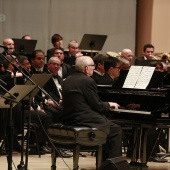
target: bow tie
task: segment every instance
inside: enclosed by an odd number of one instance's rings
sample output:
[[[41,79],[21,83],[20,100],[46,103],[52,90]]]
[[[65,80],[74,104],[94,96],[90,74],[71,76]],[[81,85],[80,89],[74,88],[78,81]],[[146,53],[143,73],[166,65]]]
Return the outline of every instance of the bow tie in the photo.
[[[39,71],[36,71],[36,74],[41,74],[43,72]]]
[[[58,79],[58,75],[54,75],[52,76],[54,79]]]

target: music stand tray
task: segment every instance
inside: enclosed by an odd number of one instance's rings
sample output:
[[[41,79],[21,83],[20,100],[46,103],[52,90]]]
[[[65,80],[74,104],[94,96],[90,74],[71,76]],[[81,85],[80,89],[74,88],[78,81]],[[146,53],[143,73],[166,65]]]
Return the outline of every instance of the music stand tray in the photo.
[[[81,41],[79,48],[81,50],[89,50],[93,51],[93,50],[97,51],[101,51],[105,42],[107,38],[107,35],[102,35],[88,34],[84,34],[84,35]]]
[[[15,85],[12,89],[8,90],[10,91],[4,95],[4,97],[3,99],[3,97],[1,98],[0,99],[0,108],[9,108],[10,106],[10,99],[8,104],[7,100],[9,99],[4,99],[7,98],[11,99],[9,98],[11,98],[10,94],[14,95],[15,97],[16,95],[16,99],[12,99],[16,102],[13,102],[13,107],[25,97],[32,91],[35,89],[36,85]]]
[[[32,54],[32,53],[35,49],[37,42],[37,40],[26,40],[22,39],[12,38],[14,42],[15,52],[18,54]]]
[[[40,87],[40,88],[37,88],[39,87],[35,88],[31,94],[31,98],[35,96],[39,91],[41,87],[42,88],[44,86],[52,76],[51,74],[33,74],[30,78],[35,84],[36,82],[36,85]],[[28,79],[25,84],[26,85],[32,85],[33,83]]]

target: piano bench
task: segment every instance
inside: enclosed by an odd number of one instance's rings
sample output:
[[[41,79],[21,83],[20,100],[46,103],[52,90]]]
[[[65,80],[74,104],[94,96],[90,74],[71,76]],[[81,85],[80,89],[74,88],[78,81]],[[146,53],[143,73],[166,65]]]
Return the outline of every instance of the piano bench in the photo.
[[[73,170],[78,170],[78,166],[79,154],[80,150],[81,152],[86,151],[84,152],[96,151],[96,170],[100,167],[102,159],[102,145],[106,142],[107,134],[104,132],[96,128],[84,127],[78,127],[68,126],[61,124],[52,124],[48,129],[47,131],[49,135],[50,140],[53,142],[54,146],[52,146],[52,153],[51,155],[52,159],[52,163],[51,170],[56,170],[56,158],[58,157],[58,153],[56,149],[68,149],[73,151]]]

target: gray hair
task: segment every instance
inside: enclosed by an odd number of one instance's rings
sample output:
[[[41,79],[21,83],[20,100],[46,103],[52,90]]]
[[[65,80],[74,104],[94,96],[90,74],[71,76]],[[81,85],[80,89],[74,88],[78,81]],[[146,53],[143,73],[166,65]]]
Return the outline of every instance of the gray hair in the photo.
[[[78,44],[79,45],[77,41],[75,40],[70,40],[69,44],[68,42],[68,47],[73,46],[71,45]]]
[[[80,56],[82,57],[77,57],[76,60],[75,65],[75,69],[78,71],[84,72],[85,67],[89,65],[93,64],[93,61],[91,57],[87,56]]]
[[[57,57],[50,57],[49,62],[48,60],[48,64],[54,62],[52,61],[56,61],[56,60],[61,62],[61,60]]]

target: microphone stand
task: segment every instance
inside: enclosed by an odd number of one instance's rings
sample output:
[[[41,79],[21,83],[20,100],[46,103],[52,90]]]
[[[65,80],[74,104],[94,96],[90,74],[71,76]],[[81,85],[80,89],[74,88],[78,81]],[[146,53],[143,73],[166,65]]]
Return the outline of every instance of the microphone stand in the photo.
[[[12,131],[14,131],[13,127],[14,129],[13,124],[12,113],[13,103],[19,103],[15,100],[16,98],[16,97],[10,93],[9,94],[8,90],[1,85],[0,86],[4,91],[10,95],[9,97],[4,96],[0,94],[0,98],[1,97],[5,99],[7,100],[3,103],[8,104],[10,105],[9,109],[10,108],[8,120],[8,127],[9,127],[8,131],[9,139],[8,141],[9,145],[9,149],[7,158],[8,164],[8,170],[12,170],[12,160],[13,144],[13,136],[14,132]]]
[[[30,132],[31,116],[31,111],[29,110],[28,120],[27,137],[27,142],[26,153],[25,164],[24,166],[23,155],[24,139],[24,112],[23,110],[22,117],[22,140],[21,145],[22,149],[21,154],[21,160],[19,165],[17,166],[18,170],[27,170],[28,164],[28,154],[29,144]],[[31,76],[29,72],[24,68],[23,67],[11,54],[9,54],[16,62],[20,67],[18,67],[9,60],[2,54],[0,54],[0,56],[4,58],[5,59],[16,68],[21,72],[23,76],[25,76],[27,80],[31,81],[31,82],[34,86],[35,84],[37,88],[47,96],[58,106],[59,106],[59,103],[52,98],[44,89],[39,86],[38,86],[30,77],[28,77]],[[31,107],[31,95],[29,95],[29,107]],[[26,72],[29,76],[27,76],[23,71],[24,69],[25,71]]]

